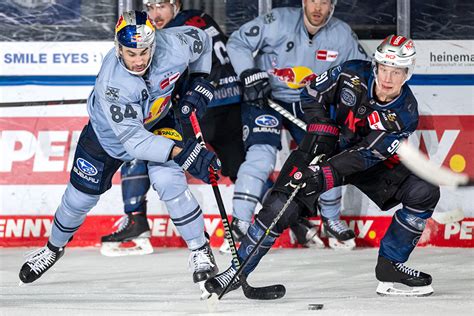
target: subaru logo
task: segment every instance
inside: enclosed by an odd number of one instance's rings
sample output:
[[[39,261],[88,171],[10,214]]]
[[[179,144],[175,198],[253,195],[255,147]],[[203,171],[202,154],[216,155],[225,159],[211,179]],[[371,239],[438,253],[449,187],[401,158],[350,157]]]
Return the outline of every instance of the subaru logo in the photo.
[[[270,115],[260,115],[255,119],[255,123],[259,126],[264,127],[270,127],[270,128],[278,126],[279,122],[274,116]]]
[[[78,158],[76,162],[77,167],[85,174],[89,176],[93,176],[97,174],[98,172],[98,171],[95,166],[86,160],[82,158]]]

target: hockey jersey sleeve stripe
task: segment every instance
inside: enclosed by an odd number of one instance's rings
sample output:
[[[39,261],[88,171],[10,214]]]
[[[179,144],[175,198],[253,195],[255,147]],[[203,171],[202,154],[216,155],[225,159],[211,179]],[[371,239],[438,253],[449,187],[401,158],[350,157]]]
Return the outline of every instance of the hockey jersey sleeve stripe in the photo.
[[[124,143],[128,141],[137,131],[137,130],[141,128],[139,126],[135,126],[130,130],[126,130],[121,134],[118,137],[120,141],[120,142]]]

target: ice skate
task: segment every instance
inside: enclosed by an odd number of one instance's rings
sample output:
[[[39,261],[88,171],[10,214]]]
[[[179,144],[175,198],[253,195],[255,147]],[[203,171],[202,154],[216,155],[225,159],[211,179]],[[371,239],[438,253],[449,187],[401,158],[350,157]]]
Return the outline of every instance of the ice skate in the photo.
[[[330,248],[337,250],[352,250],[356,247],[355,240],[355,235],[354,231],[349,228],[345,223],[345,222],[339,219],[335,220],[325,219],[327,218],[322,217],[324,231],[328,237],[328,241]]]
[[[39,278],[49,269],[63,256],[64,252],[64,248],[59,248],[54,246],[48,242],[46,246],[32,252],[28,254],[26,261],[21,268],[19,274],[20,282],[20,286],[24,284],[31,283]]]
[[[208,299],[212,296],[218,297],[229,283],[237,271],[233,266],[232,266],[223,272],[213,277],[208,279],[204,284],[204,288],[200,299]],[[237,289],[241,286],[240,277],[237,277],[234,282],[230,287],[228,291],[231,291]]]
[[[237,249],[241,239],[245,236],[250,225],[250,223],[239,219],[234,217],[231,224],[231,230]],[[225,237],[223,243],[218,251],[222,254],[229,254],[231,253],[229,244],[226,238]]]
[[[376,270],[376,278],[380,281],[376,290],[377,294],[384,296],[428,296],[434,293],[431,285],[432,281],[432,277],[428,274],[408,267],[401,263],[393,262],[386,258],[379,255]]]
[[[111,257],[133,255],[144,255],[153,253],[153,248],[150,241],[151,234],[149,225],[145,213],[132,214],[134,213],[123,216],[117,224],[119,225],[117,231],[101,238],[102,245],[100,251],[102,255]],[[130,242],[131,246],[126,245]]]
[[[317,230],[315,226],[308,220],[304,218],[299,218],[298,223],[290,227],[290,240],[291,244],[299,244],[307,248],[314,248],[319,249],[326,248],[324,244],[317,234]]]
[[[217,274],[218,270],[212,251],[212,250],[207,242],[205,245],[198,249],[191,251],[188,262],[190,270],[193,272],[193,283],[199,283],[201,290],[205,289],[204,288],[204,281],[208,280],[209,278],[213,277]]]

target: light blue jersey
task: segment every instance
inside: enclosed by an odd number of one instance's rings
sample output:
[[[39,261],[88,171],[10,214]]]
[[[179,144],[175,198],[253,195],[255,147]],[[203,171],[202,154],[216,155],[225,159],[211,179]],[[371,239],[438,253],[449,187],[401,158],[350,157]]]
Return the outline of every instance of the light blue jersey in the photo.
[[[212,65],[212,49],[208,35],[203,31],[197,28],[189,26],[185,26],[156,31],[156,47],[150,67],[144,76],[137,76],[128,72],[116,56],[115,47],[106,56],[96,81],[94,89],[88,99],[88,110],[91,123],[104,150],[112,157],[126,161],[138,159],[156,162],[166,162],[174,145],[174,141],[161,136],[154,135],[150,130],[158,121],[165,117],[172,105],[171,96],[176,82],[189,66],[189,73],[209,73]]]
[[[285,72],[286,69],[297,66],[303,66],[309,68],[314,74],[320,74],[330,68],[350,59],[362,59],[367,60],[368,56],[359,44],[355,35],[348,24],[334,17],[310,39],[303,18],[303,10],[299,8],[278,8],[265,15],[260,16],[242,26],[230,36],[227,46],[227,51],[237,75],[250,68],[257,68],[271,72],[279,69],[282,76],[274,75],[269,76],[272,89],[272,96],[276,99],[289,103],[299,101],[301,89],[291,89],[281,77],[288,77],[292,75]],[[304,78],[297,78],[298,81]]]

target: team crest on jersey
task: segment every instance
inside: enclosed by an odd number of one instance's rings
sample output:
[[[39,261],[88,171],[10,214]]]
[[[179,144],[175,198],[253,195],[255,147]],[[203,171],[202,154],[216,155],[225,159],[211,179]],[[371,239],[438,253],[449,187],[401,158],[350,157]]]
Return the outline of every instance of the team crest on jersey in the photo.
[[[157,99],[153,102],[151,106],[148,114],[144,121],[145,125],[156,120],[161,116],[161,114],[171,106],[171,95],[167,95]]]
[[[340,96],[341,98],[341,102],[346,105],[346,106],[351,107],[355,105],[357,100],[355,93],[351,90],[347,88],[342,88]]]
[[[286,83],[289,88],[294,89],[299,89],[304,87],[309,84],[313,80],[317,78],[317,76],[310,68],[303,66],[293,66],[295,67],[283,68],[276,68],[276,67],[269,71],[270,74],[276,77],[281,81]]]
[[[331,62],[336,60],[338,56],[338,51],[324,50],[318,50],[316,53],[316,59],[318,60]]]
[[[180,72],[179,72],[172,74],[172,75],[160,82],[160,88],[163,90],[170,85],[174,84],[179,78],[180,76]]]
[[[154,131],[153,133],[156,135],[162,136],[172,140],[181,141],[183,140],[182,135],[177,131],[175,129],[164,127],[165,128],[160,128]]]
[[[119,100],[119,95],[120,89],[108,86],[106,87],[105,96],[106,100],[110,102],[114,102]]]

